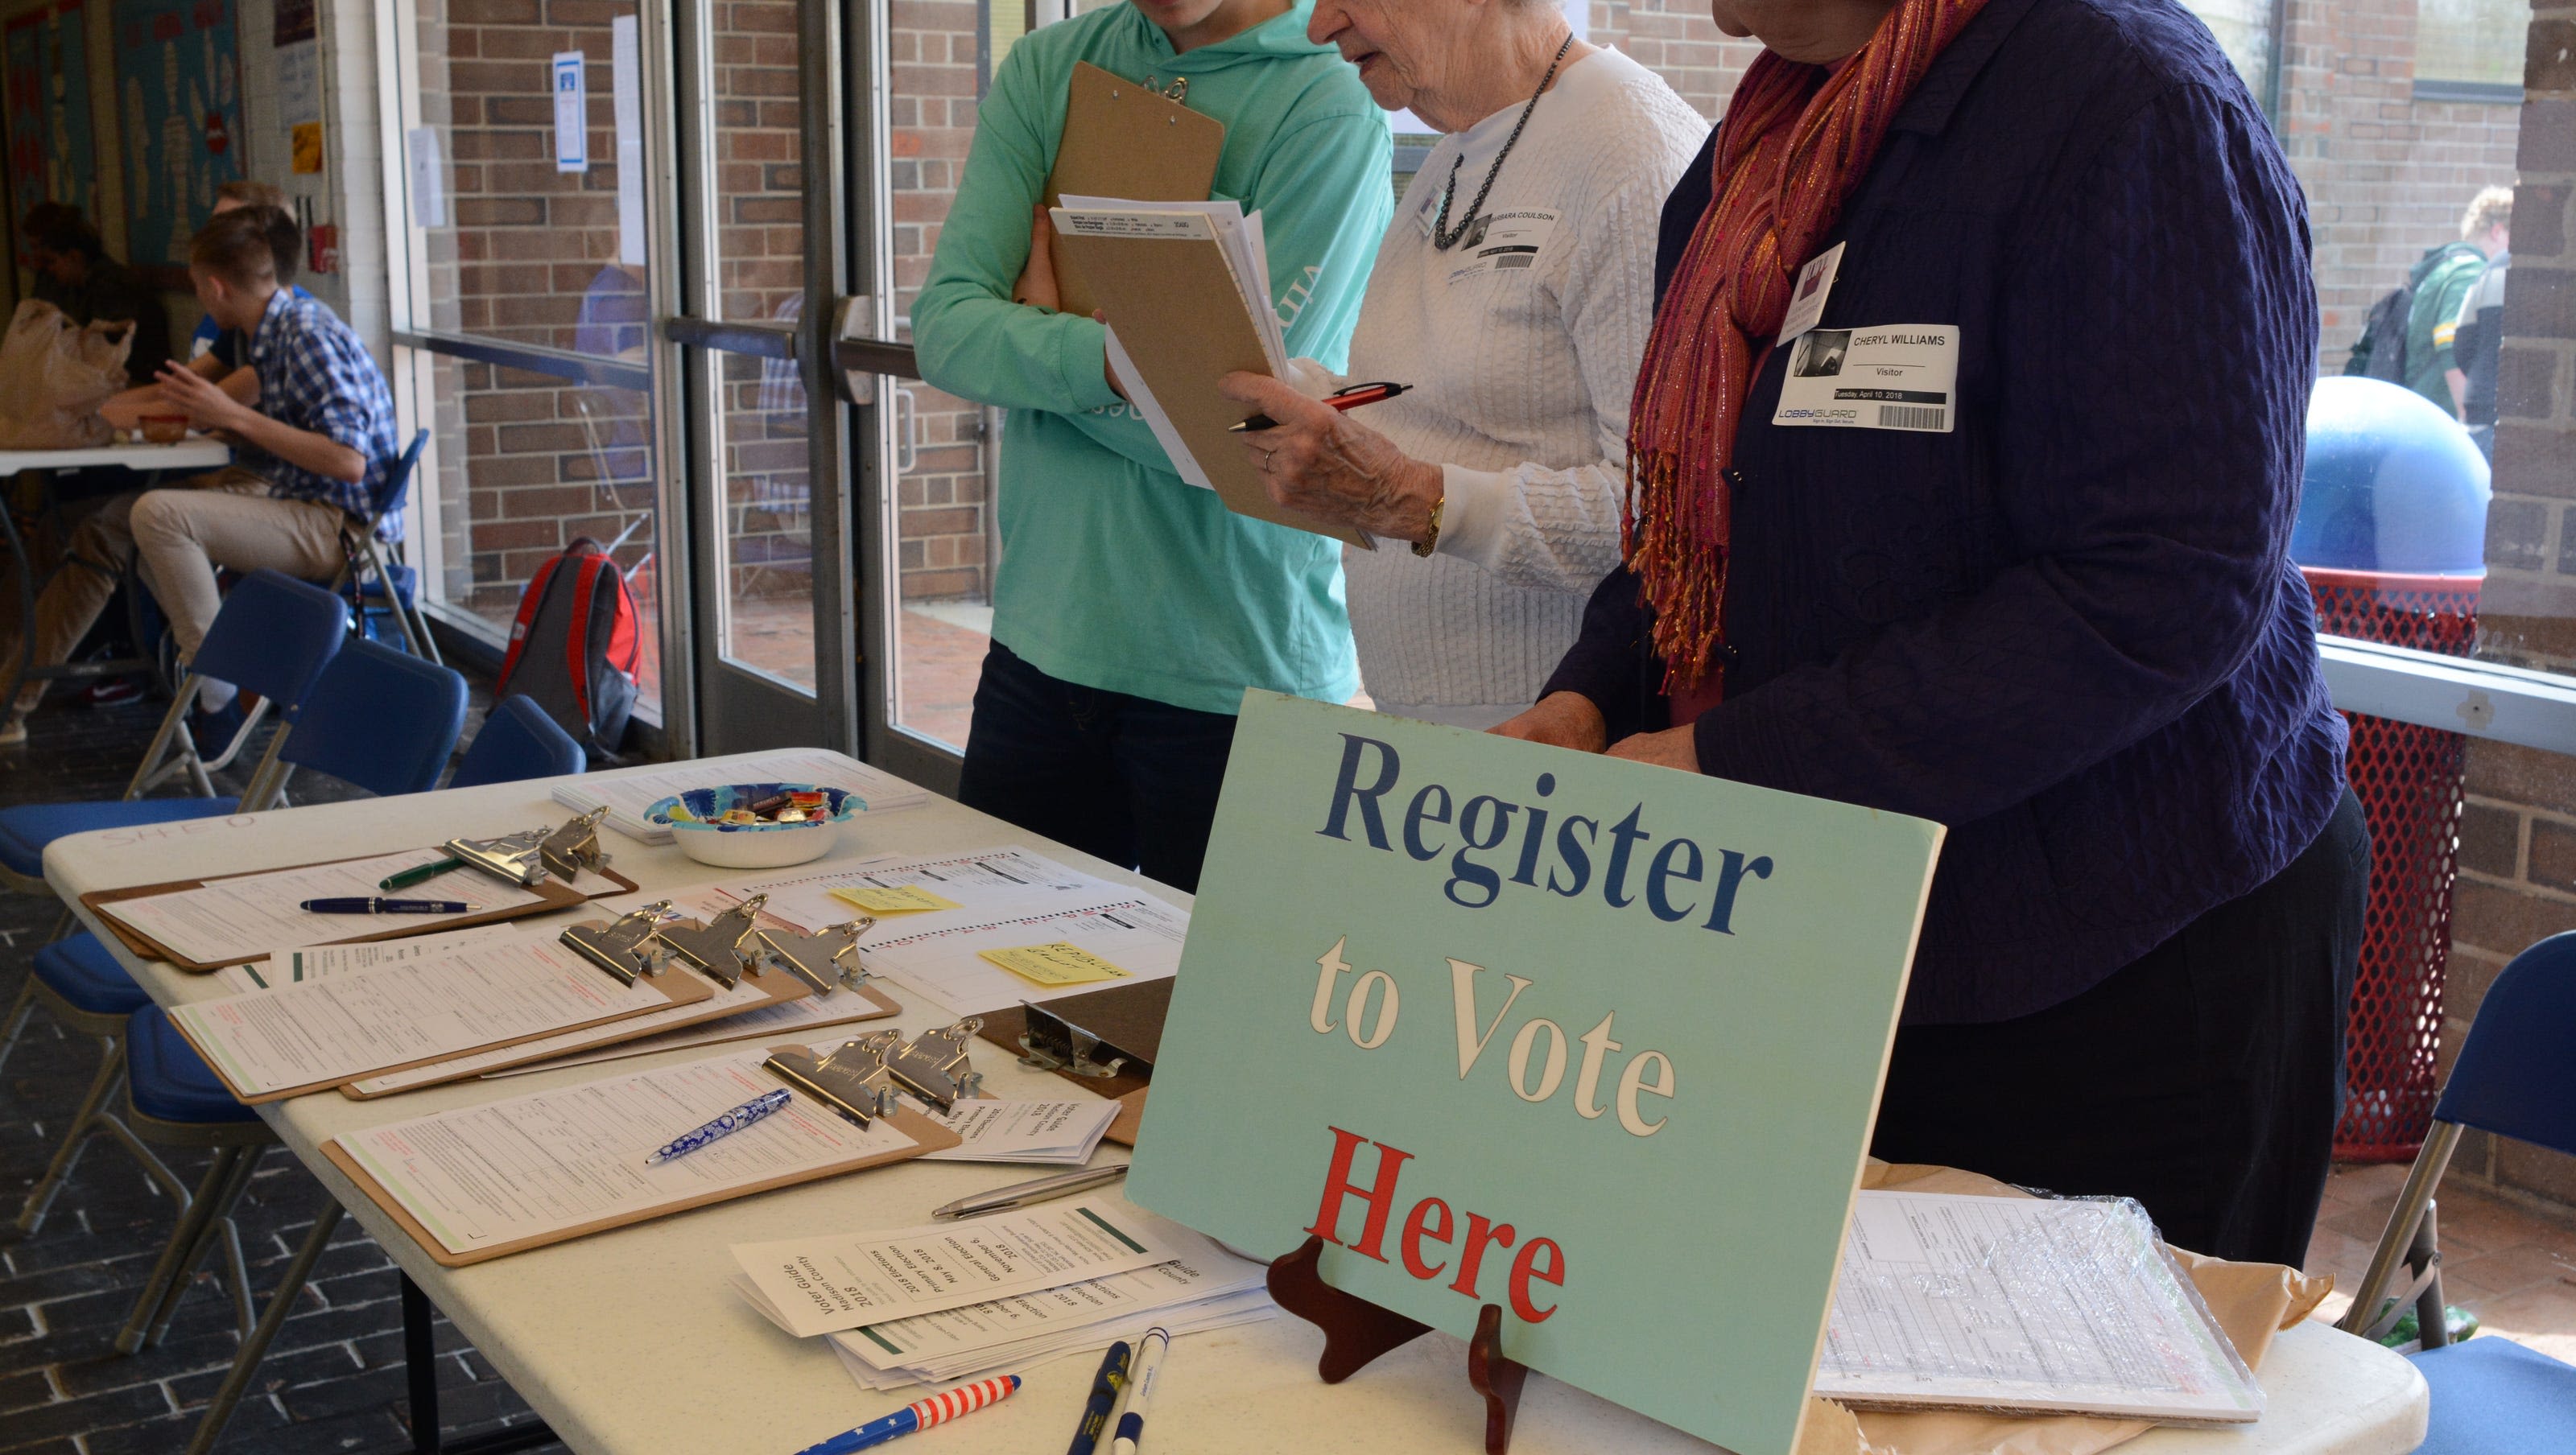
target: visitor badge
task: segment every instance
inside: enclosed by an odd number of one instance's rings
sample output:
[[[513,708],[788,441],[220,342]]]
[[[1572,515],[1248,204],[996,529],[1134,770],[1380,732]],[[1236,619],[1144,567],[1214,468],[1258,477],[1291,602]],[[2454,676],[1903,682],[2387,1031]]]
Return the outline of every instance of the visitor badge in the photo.
[[[1792,301],[1776,340],[1778,345],[1788,344],[1813,329],[1820,320],[1835,279],[1846,244],[1839,244],[1808,261],[1801,270],[1793,286]]]
[[[1778,407],[1771,421],[1774,425],[1891,429],[1949,433],[1954,424],[1959,329],[1955,325],[1907,324],[1858,329],[1810,329],[1792,347]]]
[[[1446,278],[1452,287],[1467,278],[1534,268],[1538,256],[1557,228],[1561,214],[1549,210],[1527,209],[1492,213],[1477,219],[1453,251],[1459,261]]]

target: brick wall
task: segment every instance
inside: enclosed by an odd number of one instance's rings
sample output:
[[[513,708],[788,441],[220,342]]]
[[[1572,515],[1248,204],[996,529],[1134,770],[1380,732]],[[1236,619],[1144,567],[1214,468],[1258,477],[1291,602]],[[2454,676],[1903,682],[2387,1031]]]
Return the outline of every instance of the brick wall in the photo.
[[[2568,519],[2576,490],[2576,250],[2570,247],[2570,199],[2576,192],[2576,5],[2540,6],[2532,26],[2520,134],[2520,169],[2499,396],[2499,422],[2479,655],[2535,669],[2576,673],[2576,522]],[[2444,1032],[2446,1054],[2453,1050],[2498,969],[2515,953],[2544,936],[2576,929],[2576,760],[2509,745],[2473,741],[2468,747],[2465,807]],[[2576,1204],[2576,1160],[2472,1133],[2454,1162],[2455,1172],[2510,1192]]]

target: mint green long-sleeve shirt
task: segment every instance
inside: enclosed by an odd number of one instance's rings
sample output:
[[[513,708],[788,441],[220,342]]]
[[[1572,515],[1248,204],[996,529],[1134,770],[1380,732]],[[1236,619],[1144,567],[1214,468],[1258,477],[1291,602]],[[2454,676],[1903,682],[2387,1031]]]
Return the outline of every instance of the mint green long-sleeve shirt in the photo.
[[[1341,701],[1358,689],[1337,541],[1232,514],[1213,493],[1182,482],[1145,422],[1104,381],[1105,329],[1095,321],[1012,303],[1010,293],[1026,261],[1031,220],[1060,140],[1072,66],[1079,59],[1131,80],[1189,78],[1187,104],[1228,126],[1213,192],[1263,214],[1273,300],[1290,352],[1341,367],[1372,258],[1392,209],[1388,124],[1346,62],[1304,38],[1312,0],[1225,41],[1176,55],[1163,31],[1126,3],[1041,29],[1014,44],[981,107],[976,139],[911,322],[922,377],[938,389],[1008,410],[1000,459],[999,523],[1003,550],[994,590],[994,638],[1051,677],[1194,709],[1233,714],[1247,686]]]

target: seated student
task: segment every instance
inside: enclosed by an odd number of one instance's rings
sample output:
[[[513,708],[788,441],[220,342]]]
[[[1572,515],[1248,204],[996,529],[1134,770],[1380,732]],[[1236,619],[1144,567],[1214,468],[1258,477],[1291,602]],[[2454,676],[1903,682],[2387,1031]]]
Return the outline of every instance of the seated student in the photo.
[[[342,531],[363,515],[397,452],[395,416],[387,384],[357,336],[324,305],[279,285],[271,237],[283,216],[274,208],[246,207],[215,218],[191,242],[190,271],[199,299],[220,327],[242,332],[259,385],[257,406],[245,405],[200,373],[166,364],[157,383],[172,407],[201,428],[225,432],[236,444],[235,464],[181,485],[110,503],[76,531],[70,549],[90,570],[64,570],[37,600],[35,665],[59,664],[95,620],[123,562],[139,555],[142,575],[166,612],[184,655],[194,655],[220,604],[214,570],[272,568],[307,579],[326,580],[342,565]],[[199,747],[216,753],[239,725],[229,685],[210,682],[200,698]],[[0,744],[24,740],[24,718],[42,685],[28,684],[0,736]]]
[[[74,206],[48,201],[31,208],[21,224],[22,260],[34,274],[33,297],[59,307],[74,323],[131,320],[135,327],[127,362],[128,378],[146,378],[170,357],[168,313],[163,303],[127,266],[106,255],[97,227]]]
[[[209,314],[202,317],[188,345],[187,368],[213,380],[245,405],[256,401],[258,377],[243,355],[245,342],[240,332],[222,329]],[[211,215],[218,216],[253,205],[276,211],[271,237],[279,283],[292,286],[300,262],[303,236],[286,209],[286,193],[274,184],[246,179],[234,179],[218,184]],[[173,413],[151,379],[151,366],[129,368],[129,377],[141,382],[110,399],[99,411],[112,425],[134,429],[145,414]],[[311,297],[299,285],[292,288],[296,298]]]

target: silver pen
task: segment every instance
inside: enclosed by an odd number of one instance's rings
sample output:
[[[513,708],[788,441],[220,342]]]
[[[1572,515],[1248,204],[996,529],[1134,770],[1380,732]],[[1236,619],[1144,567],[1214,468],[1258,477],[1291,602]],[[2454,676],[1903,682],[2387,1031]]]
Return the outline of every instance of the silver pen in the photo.
[[[932,1211],[933,1220],[947,1220],[1008,1210],[1078,1192],[1123,1178],[1129,1165],[1122,1162],[1065,1173],[994,1189],[987,1192],[952,1202]]]

